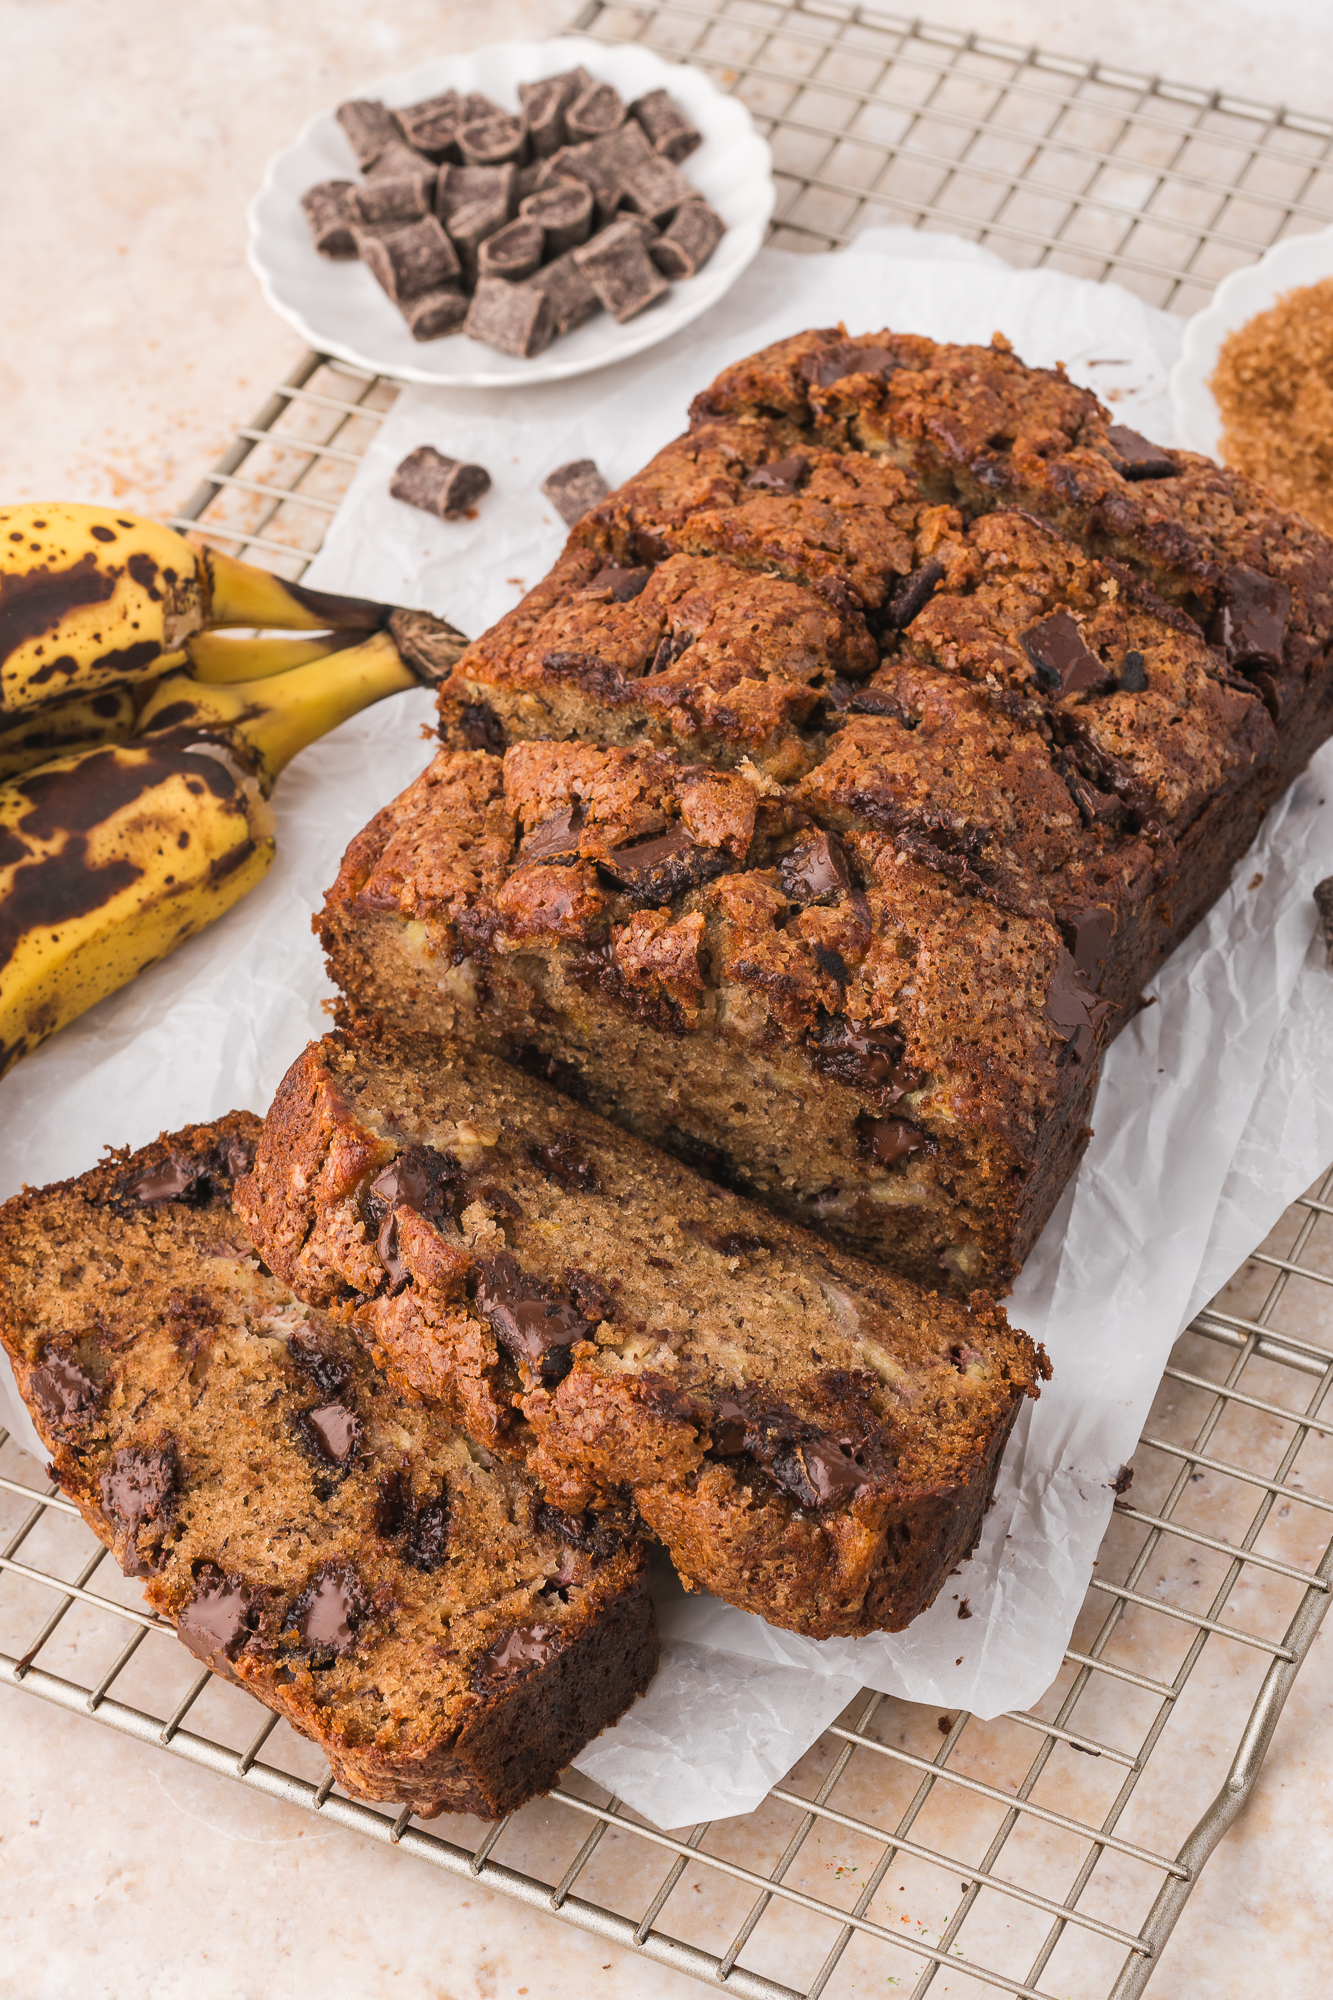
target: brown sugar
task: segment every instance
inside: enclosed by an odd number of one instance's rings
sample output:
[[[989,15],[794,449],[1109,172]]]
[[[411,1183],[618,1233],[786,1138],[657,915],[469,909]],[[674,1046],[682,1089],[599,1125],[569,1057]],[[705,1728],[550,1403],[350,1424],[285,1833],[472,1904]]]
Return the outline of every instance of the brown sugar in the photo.
[[[1281,503],[1299,511],[1324,529],[1333,529],[1333,281],[1333,277],[1288,292],[1225,339],[1211,385],[1223,419],[1221,455],[1227,464],[1263,483]]]

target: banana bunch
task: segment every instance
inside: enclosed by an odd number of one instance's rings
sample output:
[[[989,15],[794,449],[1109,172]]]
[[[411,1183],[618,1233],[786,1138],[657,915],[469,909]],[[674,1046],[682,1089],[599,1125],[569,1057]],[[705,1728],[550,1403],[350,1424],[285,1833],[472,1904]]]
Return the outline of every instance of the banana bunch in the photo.
[[[225,912],[264,876],[276,853],[274,819],[267,802],[279,773],[297,752],[372,702],[446,675],[466,641],[442,622],[353,599],[324,596],[183,542],[166,529],[100,508],[53,506],[0,509],[0,759],[9,758],[9,782],[0,782],[0,1071]],[[294,628],[321,635],[297,639],[218,636],[223,625]]]

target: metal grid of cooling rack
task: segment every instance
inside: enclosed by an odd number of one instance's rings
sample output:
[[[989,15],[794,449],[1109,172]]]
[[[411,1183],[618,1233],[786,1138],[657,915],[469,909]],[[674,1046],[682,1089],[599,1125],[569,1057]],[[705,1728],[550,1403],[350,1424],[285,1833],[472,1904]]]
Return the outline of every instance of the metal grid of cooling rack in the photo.
[[[1320,1414],[1333,1378],[1333,1170],[1180,1339],[1134,1463],[1133,1499],[1119,1499],[1061,1675],[1033,1711],[984,1722],[863,1693],[750,1818],[663,1833],[579,1777],[495,1827],[455,1819],[428,1827],[343,1797],[315,1752],[248,1697],[193,1668],[59,1495],[0,1431],[0,1680],[570,1922],[667,1965],[756,2000],[852,2000],[874,1991],[993,1993],[1057,2000],[1127,2000],[1143,1992],[1203,1864],[1250,1794],[1287,1693],[1317,1634],[1333,1583],[1333,1447]],[[773,144],[780,189],[773,239],[787,247],[828,248],[875,221],[948,228],[986,242],[1011,261],[1118,279],[1157,303],[1191,311],[1221,276],[1283,235],[1333,221],[1333,124],[862,9],[758,0],[622,8],[594,0],[575,25],[703,64],[747,102]],[[316,552],[396,385],[307,354],[187,502],[176,522],[298,577]]]

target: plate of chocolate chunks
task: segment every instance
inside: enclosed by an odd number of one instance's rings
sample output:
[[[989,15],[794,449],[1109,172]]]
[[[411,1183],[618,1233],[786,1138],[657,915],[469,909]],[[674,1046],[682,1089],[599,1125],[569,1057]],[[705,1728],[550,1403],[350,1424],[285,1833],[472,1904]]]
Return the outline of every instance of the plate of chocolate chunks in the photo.
[[[291,148],[274,158],[250,210],[249,258],[269,302],[315,349],[382,374],[427,384],[498,387],[576,376],[641,352],[693,321],[728,290],[761,246],[774,203],[771,156],[744,106],[690,66],[667,63],[647,49],[563,37],[544,42],[508,42],[430,62],[375,84],[311,121]]]

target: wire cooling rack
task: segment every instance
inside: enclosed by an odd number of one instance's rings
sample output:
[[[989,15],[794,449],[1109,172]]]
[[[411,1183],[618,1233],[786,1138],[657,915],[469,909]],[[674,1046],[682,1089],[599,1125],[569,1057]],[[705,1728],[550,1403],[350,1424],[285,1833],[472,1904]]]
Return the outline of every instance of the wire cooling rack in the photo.
[[[1128,2000],[1143,1992],[1203,1864],[1249,1796],[1289,1689],[1316,1636],[1333,1581],[1333,1447],[1320,1415],[1333,1378],[1333,1171],[1329,1171],[1179,1341],[1111,1524],[1061,1674],[1035,1709],[984,1722],[863,1693],[751,1817],[663,1833],[572,1772],[556,1793],[491,1828],[464,1818],[423,1825],[343,1796],[316,1752],[248,1697],[194,1668],[58,1493],[0,1431],[0,1678],[16,1687],[532,1906],[749,2000],[849,2000],[886,1990],[1067,2000]],[[592,0],[576,27],[700,63],[746,101],[771,140],[780,185],[773,240],[789,248],[830,248],[874,221],[946,228],[987,243],[1012,262],[1119,280],[1159,305],[1190,312],[1222,276],[1282,236],[1333,222],[1333,123],[863,9],[759,0],[624,8]],[[306,568],[396,386],[309,353],[193,494],[176,521],[294,577]]]

